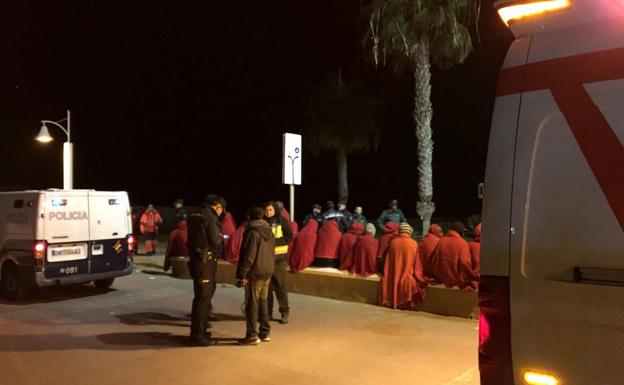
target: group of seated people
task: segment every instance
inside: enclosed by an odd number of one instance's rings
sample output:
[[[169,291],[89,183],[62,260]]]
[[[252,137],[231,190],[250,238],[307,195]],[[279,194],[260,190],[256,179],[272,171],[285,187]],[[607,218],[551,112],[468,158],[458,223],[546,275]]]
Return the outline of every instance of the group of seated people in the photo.
[[[465,226],[460,222],[454,222],[445,235],[438,224],[431,225],[427,235],[417,244],[411,236],[413,229],[406,223],[402,223],[399,227],[398,234],[393,237],[388,248],[381,257],[383,269],[380,285],[379,300],[380,305],[395,308],[409,309],[413,308],[425,299],[427,286],[434,284],[442,284],[448,287],[457,287],[463,290],[470,291],[478,288],[479,276],[480,244],[481,224],[477,225],[474,230],[474,238],[468,243],[462,236]]]
[[[376,226],[362,217],[350,218],[350,228],[343,232],[340,227],[345,225],[344,216],[320,214],[317,218],[309,216],[300,232],[296,222],[291,221],[287,211],[281,206],[281,215],[290,222],[293,235],[293,240],[288,248],[290,271],[296,273],[310,266],[338,268],[363,277],[380,274],[379,304],[395,308],[413,308],[425,299],[427,285],[442,284],[448,287],[457,287],[463,290],[474,290],[478,288],[481,224],[477,225],[473,232],[474,238],[469,243],[463,238],[464,224],[455,221],[445,235],[439,224],[432,224],[423,239],[418,243],[412,238],[413,228],[399,215],[393,215],[397,212],[396,201],[392,201],[390,208],[382,216],[385,221],[380,238],[376,238]],[[222,223],[222,231],[226,237],[224,258],[233,264],[237,263],[246,222],[237,227],[232,215],[228,212]]]

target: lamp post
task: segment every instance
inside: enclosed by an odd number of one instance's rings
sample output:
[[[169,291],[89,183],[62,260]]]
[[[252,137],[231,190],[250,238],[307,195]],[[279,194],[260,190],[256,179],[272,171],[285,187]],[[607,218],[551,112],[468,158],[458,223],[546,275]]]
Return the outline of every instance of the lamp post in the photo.
[[[58,127],[66,134],[67,140],[63,145],[63,190],[69,190],[73,189],[73,143],[71,143],[70,130],[70,110],[67,110],[67,117],[63,119],[56,121],[42,120],[42,126],[38,134],[35,139],[43,143],[47,143],[53,140],[53,137],[50,135],[46,124],[50,124]],[[67,121],[66,128],[59,123]]]

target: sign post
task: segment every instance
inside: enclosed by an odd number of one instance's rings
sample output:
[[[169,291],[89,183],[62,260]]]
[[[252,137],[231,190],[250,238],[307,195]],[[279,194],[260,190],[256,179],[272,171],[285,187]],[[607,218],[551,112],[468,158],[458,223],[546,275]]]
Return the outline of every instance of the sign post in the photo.
[[[295,185],[301,185],[302,147],[302,135],[287,133],[283,134],[283,135],[283,159],[282,176],[283,184],[286,184],[290,185],[290,211],[291,221],[295,221]]]

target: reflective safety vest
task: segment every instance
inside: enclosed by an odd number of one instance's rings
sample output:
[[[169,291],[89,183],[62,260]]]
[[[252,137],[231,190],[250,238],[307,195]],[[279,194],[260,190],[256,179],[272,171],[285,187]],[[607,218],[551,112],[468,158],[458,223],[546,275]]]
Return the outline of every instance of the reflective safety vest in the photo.
[[[281,224],[280,224],[272,224],[271,228],[275,239],[277,240],[284,237],[283,233],[282,226]],[[288,252],[288,245],[276,245],[275,248],[275,253],[276,255],[287,254]]]

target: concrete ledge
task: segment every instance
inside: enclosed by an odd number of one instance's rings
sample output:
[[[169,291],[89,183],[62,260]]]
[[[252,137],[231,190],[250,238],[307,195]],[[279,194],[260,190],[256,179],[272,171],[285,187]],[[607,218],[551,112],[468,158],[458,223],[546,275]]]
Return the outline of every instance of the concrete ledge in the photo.
[[[295,293],[353,302],[366,303],[376,305],[378,301],[378,289],[380,277],[376,275],[364,278],[331,268],[317,268],[311,267],[300,272],[287,275],[289,291]],[[453,288],[448,288],[438,285],[427,288],[427,297],[417,310],[438,314],[474,319],[478,318],[478,310],[477,291],[468,292]],[[235,284],[235,266],[226,261],[219,261],[217,273],[217,282]]]

